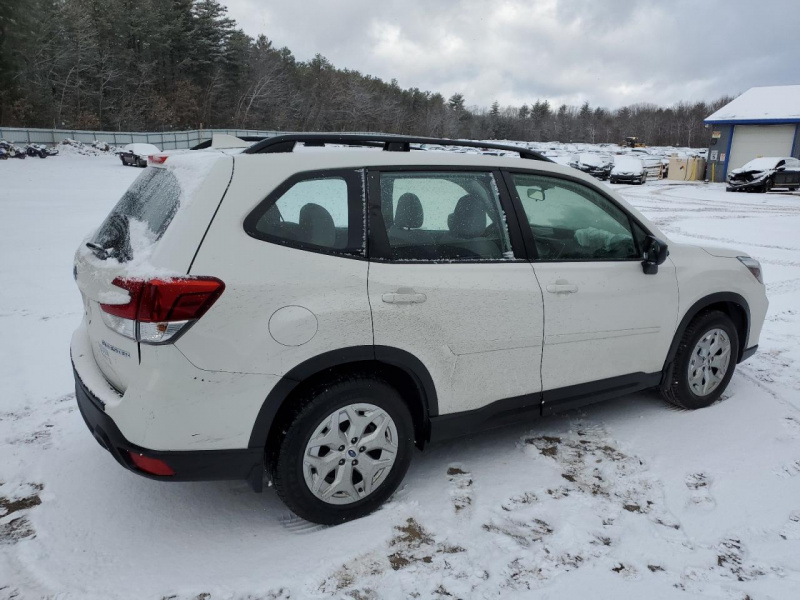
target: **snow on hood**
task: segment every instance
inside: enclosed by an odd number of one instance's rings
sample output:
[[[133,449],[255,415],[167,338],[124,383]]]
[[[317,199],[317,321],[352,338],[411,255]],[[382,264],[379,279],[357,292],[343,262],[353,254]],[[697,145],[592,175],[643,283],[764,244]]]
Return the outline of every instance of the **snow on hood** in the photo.
[[[643,166],[642,161],[637,158],[634,158],[626,156],[617,156],[614,161],[615,163],[611,173],[632,173],[637,174],[643,172]]]
[[[732,170],[731,173],[739,173],[751,171],[762,171],[775,169],[778,162],[784,159],[781,157],[762,157],[758,158],[755,158],[739,168]]]
[[[602,167],[606,165],[609,161],[604,157],[596,154],[588,153],[581,153],[578,158],[579,162],[583,165],[597,167]]]

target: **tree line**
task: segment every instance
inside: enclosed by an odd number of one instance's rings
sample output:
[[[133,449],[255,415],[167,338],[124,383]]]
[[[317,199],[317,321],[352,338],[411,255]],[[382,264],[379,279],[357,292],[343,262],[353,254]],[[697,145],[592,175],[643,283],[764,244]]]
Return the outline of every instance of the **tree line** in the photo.
[[[627,136],[636,136],[652,145],[705,146],[709,135],[702,120],[732,98],[662,107],[651,104],[637,104],[613,110],[589,106],[554,106],[543,98],[519,106],[470,107],[462,93],[446,98],[440,93],[400,87],[396,80],[389,81],[333,65],[320,54],[307,61],[299,61],[287,47],[277,48],[266,36],[250,37],[238,28],[217,0],[1,0],[0,5],[0,125],[55,128],[143,131],[201,128],[273,129],[291,131],[372,131],[459,138],[603,143],[620,141]]]

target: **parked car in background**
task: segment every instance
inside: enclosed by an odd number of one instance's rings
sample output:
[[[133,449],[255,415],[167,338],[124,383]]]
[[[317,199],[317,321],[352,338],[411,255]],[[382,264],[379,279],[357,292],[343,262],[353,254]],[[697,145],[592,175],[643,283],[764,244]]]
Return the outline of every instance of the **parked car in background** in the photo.
[[[605,155],[593,153],[580,153],[575,155],[569,165],[570,166],[602,180],[608,179],[613,167],[613,159]]]
[[[647,173],[641,159],[628,155],[619,155],[614,158],[614,165],[610,174],[610,183],[627,183],[644,184],[647,178]]]
[[[797,190],[800,186],[800,160],[789,157],[762,157],[754,159],[737,169],[732,170],[728,175],[728,186],[725,191],[746,191],[767,192],[775,188],[786,188],[792,191]]]
[[[662,177],[662,157],[656,156],[649,154],[634,157],[641,161],[644,168],[649,179],[657,180]]]
[[[159,148],[154,145],[146,143],[133,143],[125,145],[123,150],[119,155],[122,162],[123,166],[131,166],[146,167],[148,156],[153,154],[157,154],[161,152]]]
[[[570,155],[558,154],[552,151],[549,151],[544,155],[554,162],[563,166],[571,166],[573,159]]]

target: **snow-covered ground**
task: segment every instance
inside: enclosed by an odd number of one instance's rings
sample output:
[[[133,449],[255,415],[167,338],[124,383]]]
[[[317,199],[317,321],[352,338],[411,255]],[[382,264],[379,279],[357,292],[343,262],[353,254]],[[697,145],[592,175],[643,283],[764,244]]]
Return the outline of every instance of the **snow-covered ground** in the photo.
[[[435,446],[416,456],[400,492],[380,511],[362,520],[327,529],[294,519],[271,491],[254,495],[244,482],[162,484],[125,472],[89,435],[75,405],[68,347],[70,334],[81,317],[81,300],[72,280],[72,255],[80,239],[98,224],[140,170],[122,167],[114,157],[59,156],[48,160],[0,161],[0,576],[0,598],[109,599],[114,598],[237,599],[296,598],[663,598],[790,599],[800,595],[800,194],[726,194],[722,185],[663,181],[617,188],[676,241],[740,247],[763,262],[771,304],[758,355],[738,368],[723,402],[695,413],[670,409],[655,394],[641,393],[566,414]]]

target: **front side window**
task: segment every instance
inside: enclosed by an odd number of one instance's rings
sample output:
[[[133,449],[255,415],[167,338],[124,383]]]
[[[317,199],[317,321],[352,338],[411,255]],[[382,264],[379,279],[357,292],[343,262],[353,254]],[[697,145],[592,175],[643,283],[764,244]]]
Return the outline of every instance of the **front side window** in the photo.
[[[580,183],[551,177],[518,173],[512,175],[513,184],[523,206],[526,218],[534,237],[539,260],[622,260],[639,258],[629,219],[626,213],[600,193]]]
[[[245,221],[245,229],[253,237],[308,249],[364,255],[363,224],[364,213],[361,172],[352,171],[315,175],[311,174],[283,184],[260,205]]]
[[[381,207],[392,260],[458,261],[463,260],[508,260],[513,259],[506,222],[499,201],[498,190],[492,173],[476,172],[383,172],[380,176]]]

